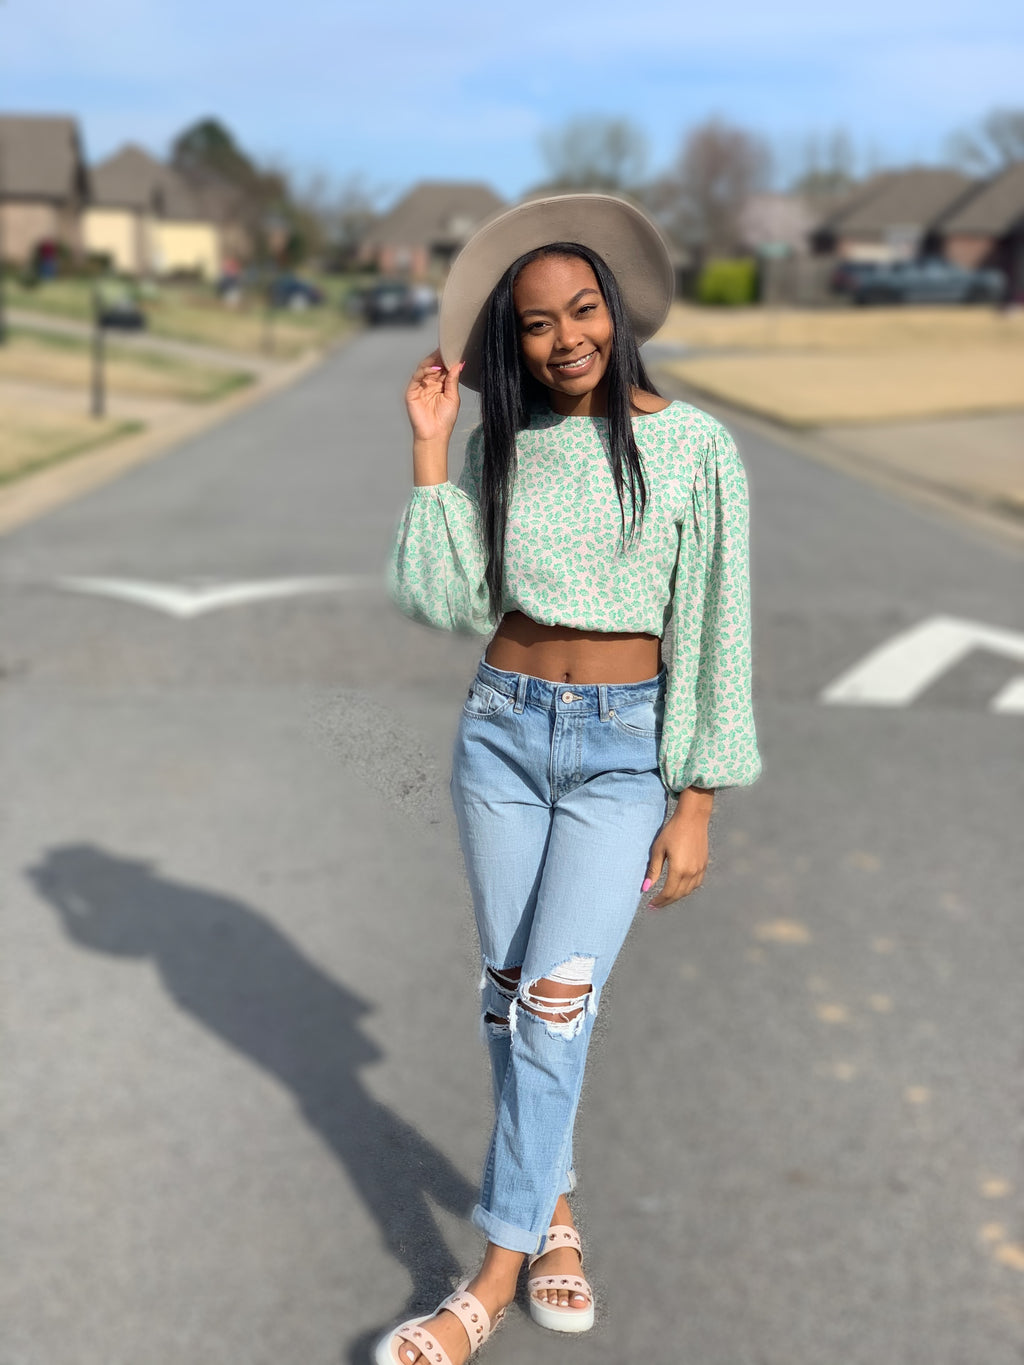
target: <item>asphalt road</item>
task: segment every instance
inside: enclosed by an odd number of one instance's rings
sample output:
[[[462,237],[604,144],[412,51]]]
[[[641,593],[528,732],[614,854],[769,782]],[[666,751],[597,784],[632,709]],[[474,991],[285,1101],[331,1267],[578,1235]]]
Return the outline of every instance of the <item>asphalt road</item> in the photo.
[[[2,837],[5,1179],[0,1364],[16,1365],[363,1365],[367,1343],[409,1309],[427,1310],[481,1247],[467,1223],[488,1131],[488,1081],[477,1026],[475,941],[447,792],[448,745],[481,642],[435,634],[399,617],[382,592],[382,564],[411,476],[401,386],[429,333],[365,335],[287,392],[1,541],[0,736],[5,807]],[[1024,671],[1003,645],[1024,630],[1021,557],[948,520],[911,508],[734,426],[753,488],[757,712],[766,771],[757,786],[719,799],[709,886],[669,912],[640,916],[603,1000],[579,1125],[579,1219],[599,1304],[597,1329],[577,1342],[541,1332],[517,1309],[486,1351],[486,1360],[711,1365],[1020,1365],[1024,1357],[1024,965],[1021,713],[992,707]],[[935,616],[1000,629],[901,706],[824,704],[821,692],[878,646]],[[248,600],[220,588],[315,576],[296,596]]]

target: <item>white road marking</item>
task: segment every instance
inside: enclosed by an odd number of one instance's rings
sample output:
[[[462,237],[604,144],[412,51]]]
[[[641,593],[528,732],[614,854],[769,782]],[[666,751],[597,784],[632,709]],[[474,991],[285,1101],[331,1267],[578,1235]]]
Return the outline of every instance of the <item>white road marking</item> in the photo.
[[[990,708],[993,712],[1001,714],[1024,714],[1024,675],[1010,680],[991,701]]]
[[[207,612],[262,601],[315,593],[339,592],[379,585],[379,578],[371,575],[338,575],[250,581],[202,586],[187,586],[140,580],[94,577],[71,577],[58,580],[57,587],[76,592],[109,597],[153,609],[181,619],[192,618]]]
[[[826,687],[821,694],[821,701],[828,705],[907,706],[941,676],[975,649],[982,648],[1012,659],[1024,661],[1024,634],[955,617],[934,616],[903,632],[868,654],[865,658]],[[1024,714],[1024,677],[1011,680],[990,703],[990,710],[1000,714]]]

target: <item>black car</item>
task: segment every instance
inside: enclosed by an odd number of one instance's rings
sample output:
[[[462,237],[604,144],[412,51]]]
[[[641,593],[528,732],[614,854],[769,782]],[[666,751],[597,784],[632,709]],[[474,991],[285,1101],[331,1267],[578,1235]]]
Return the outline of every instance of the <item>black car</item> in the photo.
[[[301,309],[312,306],[321,306],[325,300],[323,291],[298,276],[288,274],[277,276],[271,280],[268,290],[268,296],[271,306],[277,308]]]
[[[403,281],[381,281],[367,289],[363,297],[363,314],[367,322],[372,325],[395,323],[400,324],[420,324],[432,309],[433,291],[427,291],[421,286],[411,285]]]
[[[100,327],[128,330],[140,330],[146,328],[146,316],[132,290],[127,286],[106,281],[98,286],[96,292],[96,316]]]

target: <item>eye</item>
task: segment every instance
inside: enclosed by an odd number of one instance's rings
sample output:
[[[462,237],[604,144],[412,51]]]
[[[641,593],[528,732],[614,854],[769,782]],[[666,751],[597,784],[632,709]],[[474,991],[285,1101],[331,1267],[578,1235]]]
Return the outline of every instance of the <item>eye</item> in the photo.
[[[597,305],[593,303],[583,305],[579,308],[578,312],[580,315],[591,312],[596,310]]]

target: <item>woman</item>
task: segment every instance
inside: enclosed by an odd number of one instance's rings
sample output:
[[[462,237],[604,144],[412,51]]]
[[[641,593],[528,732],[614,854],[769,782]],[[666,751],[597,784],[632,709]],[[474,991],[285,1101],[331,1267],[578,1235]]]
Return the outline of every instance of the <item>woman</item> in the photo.
[[[648,903],[658,909],[694,891],[704,879],[714,789],[753,782],[760,770],[751,712],[745,477],[730,437],[711,416],[656,394],[637,347],[663,323],[671,299],[672,270],[661,236],[637,209],[605,195],[574,195],[522,204],[481,228],[454,263],[440,311],[441,348],[417,367],[405,396],[413,429],[414,489],[399,528],[391,568],[391,590],[402,611],[436,627],[493,634],[467,696],[453,753],[452,794],[474,902],[483,962],[482,1028],[491,1058],[496,1117],[474,1221],[489,1239],[482,1267],[429,1317],[404,1323],[378,1343],[377,1365],[462,1365],[505,1314],[526,1254],[530,1316],[553,1331],[580,1332],[593,1325],[594,1303],[566,1195],[573,1189],[572,1132],[591,1032],[602,989],[642,895],[665,873],[664,886]],[[459,412],[459,378],[481,390],[482,425],[471,434],[458,487],[448,482],[448,444]],[[670,622],[676,639],[671,669],[661,663],[660,640]],[[666,795],[679,797],[666,824]]]

